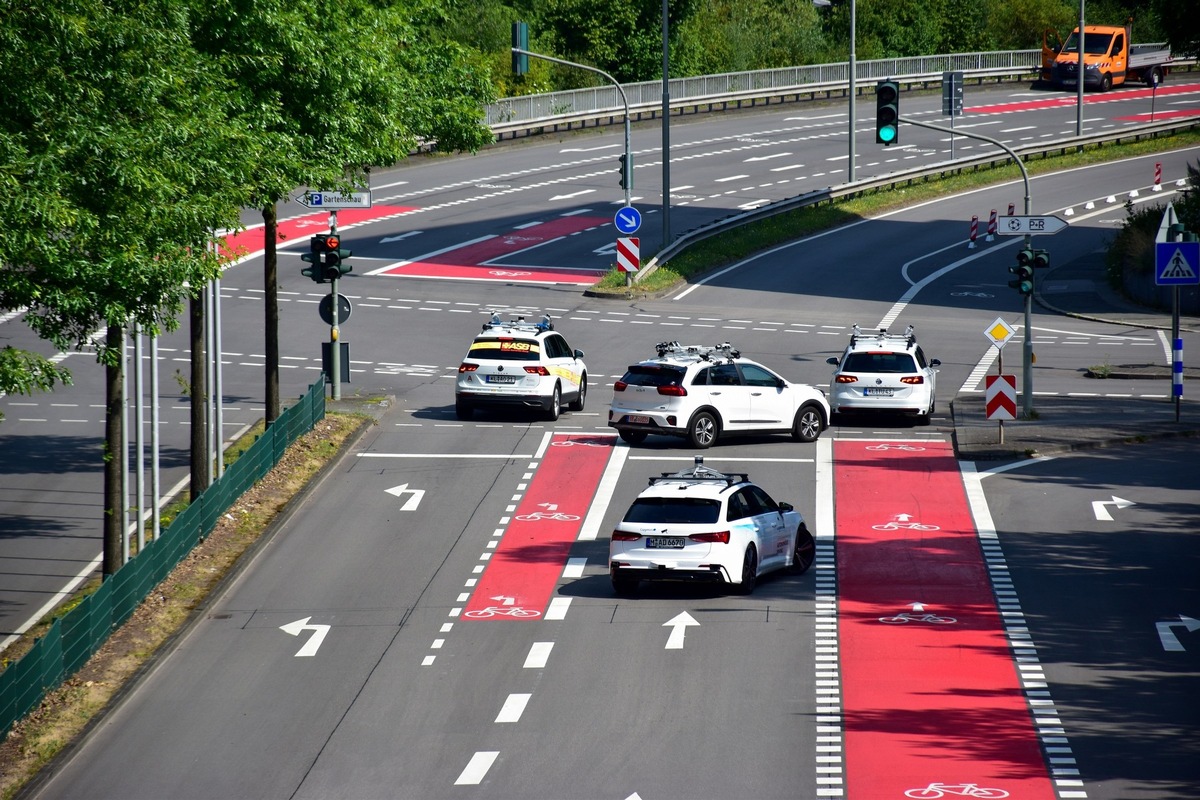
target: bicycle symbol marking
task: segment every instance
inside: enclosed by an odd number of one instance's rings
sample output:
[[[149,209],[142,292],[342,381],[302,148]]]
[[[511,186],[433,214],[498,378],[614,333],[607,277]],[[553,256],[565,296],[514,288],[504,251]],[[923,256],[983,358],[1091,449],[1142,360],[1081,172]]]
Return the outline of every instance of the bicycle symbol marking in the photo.
[[[913,522],[904,522],[890,521],[881,525],[873,525],[872,528],[876,530],[895,530],[904,529],[924,531],[940,530],[940,527],[936,525],[925,524]]]
[[[903,612],[894,616],[878,618],[880,622],[891,624],[905,624],[911,621],[916,622],[924,622],[934,624],[952,624],[957,622],[956,618],[948,617],[944,617],[929,613],[920,615]]]
[[[932,782],[926,788],[905,790],[905,796],[919,800],[927,799],[932,800],[949,795],[997,800],[1008,797],[1009,793],[1003,789],[981,787],[974,783],[948,784],[937,782]]]
[[[925,450],[924,447],[905,444],[885,443],[874,445],[870,445],[864,448],[869,451],[883,451],[894,450],[914,452],[921,452]]]
[[[522,521],[540,521],[544,520],[555,521],[577,521],[581,518],[579,516],[560,512],[537,512],[516,516],[515,519]]]
[[[551,446],[558,447],[569,447],[576,446],[593,447],[602,448],[610,445],[606,442],[578,439],[569,439],[567,440],[552,441]]]
[[[502,277],[517,277],[528,276],[533,273],[526,271],[491,270],[488,274],[493,276]]]
[[[482,619],[500,616],[505,616],[515,618],[531,618],[540,616],[542,612],[532,609],[527,609],[517,606],[489,606],[483,609],[468,611],[464,613],[464,617],[475,619]]]

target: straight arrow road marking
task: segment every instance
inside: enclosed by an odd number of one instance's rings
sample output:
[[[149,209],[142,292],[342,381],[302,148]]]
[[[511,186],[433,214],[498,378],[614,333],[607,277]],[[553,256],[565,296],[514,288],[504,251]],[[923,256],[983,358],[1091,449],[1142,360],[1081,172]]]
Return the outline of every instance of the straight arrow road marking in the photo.
[[[663,624],[664,627],[671,627],[672,629],[665,646],[665,649],[683,649],[686,628],[690,626],[698,626],[699,624],[688,612],[684,611]]]
[[[1179,622],[1169,621],[1161,621],[1156,623],[1157,631],[1164,651],[1182,651],[1186,649],[1178,639],[1172,628],[1181,626],[1185,628],[1187,632],[1193,632],[1200,629],[1200,621],[1180,614]]]
[[[1130,501],[1119,498],[1113,494],[1111,501],[1092,501],[1092,507],[1096,520],[1101,521],[1113,521],[1113,518],[1105,506],[1111,505],[1119,509],[1130,507],[1137,504]]]
[[[313,634],[295,655],[295,657],[314,657],[332,626],[325,624],[310,624],[311,616],[280,626],[280,629],[294,636],[298,636],[305,630],[312,630]]]

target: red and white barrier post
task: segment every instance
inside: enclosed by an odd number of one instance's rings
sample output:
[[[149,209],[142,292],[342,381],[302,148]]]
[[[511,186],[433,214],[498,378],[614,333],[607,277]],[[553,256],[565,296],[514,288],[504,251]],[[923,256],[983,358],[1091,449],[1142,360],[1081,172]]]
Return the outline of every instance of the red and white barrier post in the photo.
[[[976,242],[978,227],[978,216],[973,215],[971,219],[970,234],[970,238],[968,248],[972,249],[976,248]]]
[[[1015,203],[1009,203],[1008,206],[1007,216],[1014,216],[1015,212]]]
[[[1153,192],[1161,192],[1161,182],[1162,166],[1160,162],[1156,162],[1155,167],[1154,183]]]
[[[991,209],[990,214],[987,232],[985,239],[986,242],[992,242],[997,233],[997,209]]]

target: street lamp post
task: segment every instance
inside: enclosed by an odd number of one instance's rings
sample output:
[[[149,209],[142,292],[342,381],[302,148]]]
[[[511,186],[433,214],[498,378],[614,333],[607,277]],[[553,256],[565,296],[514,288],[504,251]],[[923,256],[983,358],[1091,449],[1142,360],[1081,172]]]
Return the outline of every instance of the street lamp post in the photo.
[[[855,143],[856,113],[856,0],[850,0],[850,41],[849,48],[848,81],[849,146],[848,182],[854,182],[856,173],[855,169],[856,153]],[[828,7],[832,5],[831,0],[811,0],[814,7]]]

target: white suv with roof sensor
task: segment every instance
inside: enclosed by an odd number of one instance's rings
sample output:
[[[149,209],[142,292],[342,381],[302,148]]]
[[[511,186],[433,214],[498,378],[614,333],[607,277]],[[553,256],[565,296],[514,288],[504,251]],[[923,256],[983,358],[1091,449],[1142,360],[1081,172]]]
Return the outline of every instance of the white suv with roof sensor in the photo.
[[[762,574],[786,568],[799,575],[808,569],[815,559],[815,542],[800,513],[787,503],[778,503],[743,473],[726,474],[704,466],[702,456],[696,456],[693,468],[652,478],[611,534],[609,554],[610,578],[617,595],[633,594],[640,581],[685,581],[719,583],[733,586],[739,593],[749,594]]]
[[[940,360],[927,358],[916,340],[913,326],[909,324],[903,334],[891,334],[884,328],[865,333],[855,324],[850,342],[841,358],[831,357],[826,362],[836,367],[830,390],[830,403],[833,413],[844,414],[872,412],[902,414],[916,417],[921,424],[928,424],[936,406],[936,377]]]
[[[632,365],[615,385],[608,422],[628,444],[641,444],[649,434],[685,437],[693,448],[708,448],[723,434],[789,432],[795,440],[812,443],[829,424],[830,408],[822,391],[809,385],[789,382],[762,365],[743,357],[728,342],[713,346],[683,345],[675,341],[657,344],[658,357]]]
[[[478,408],[514,407],[539,409],[550,420],[557,419],[564,404],[572,411],[583,411],[587,390],[587,368],[581,350],[572,350],[562,335],[555,331],[550,315],[544,315],[539,323],[528,323],[522,315],[506,323],[497,312],[482,327],[459,366],[455,390],[455,411],[459,419],[470,419]]]

